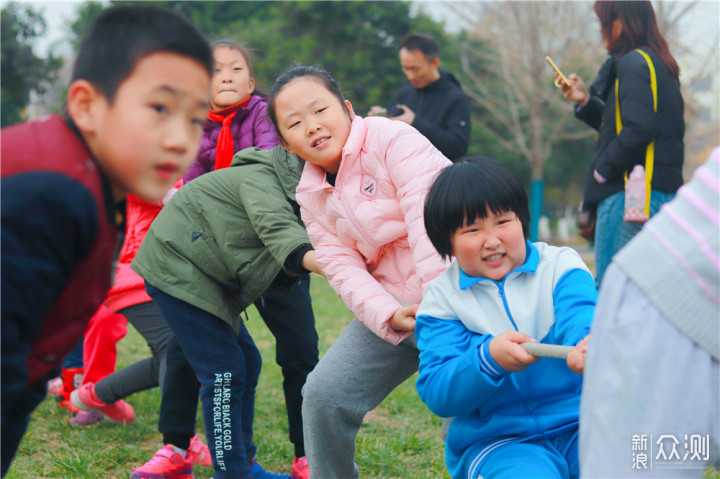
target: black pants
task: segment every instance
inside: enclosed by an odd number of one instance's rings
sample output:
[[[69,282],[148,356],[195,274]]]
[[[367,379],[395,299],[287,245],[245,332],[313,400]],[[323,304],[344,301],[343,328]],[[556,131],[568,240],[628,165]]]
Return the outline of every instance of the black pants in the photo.
[[[34,410],[47,396],[47,381],[59,374],[59,368],[55,368],[51,373],[33,385],[25,387],[10,404],[3,403],[2,418],[2,440],[0,444],[0,476],[5,476],[16,453],[20,443],[27,429],[30,419],[30,415]]]
[[[294,446],[295,457],[305,456],[302,417],[302,398],[301,391],[307,377],[319,360],[318,340],[309,289],[310,275],[304,275],[295,289],[289,293],[268,292],[255,302],[258,311],[276,340],[276,361],[283,373],[283,384],[289,427],[289,437]],[[167,345],[167,366],[160,410],[159,430],[164,436],[164,444],[171,443],[180,448],[187,448],[191,437],[195,434],[195,422],[200,386],[177,341],[174,337]]]

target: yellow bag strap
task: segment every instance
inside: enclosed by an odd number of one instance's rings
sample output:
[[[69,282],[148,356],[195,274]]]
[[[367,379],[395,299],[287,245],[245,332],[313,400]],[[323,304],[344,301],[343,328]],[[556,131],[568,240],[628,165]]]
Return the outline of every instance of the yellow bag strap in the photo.
[[[646,179],[646,193],[645,215],[649,217],[650,209],[651,184],[654,166],[654,140],[648,144],[646,151],[645,167]],[[642,55],[646,61],[649,67],[651,88],[653,96],[653,109],[657,114],[657,80],[654,66],[648,54],[639,49],[634,50]],[[615,86],[616,127],[616,134],[619,135],[622,128],[622,123],[619,100],[619,81],[616,77]],[[625,182],[629,173],[625,172]]]

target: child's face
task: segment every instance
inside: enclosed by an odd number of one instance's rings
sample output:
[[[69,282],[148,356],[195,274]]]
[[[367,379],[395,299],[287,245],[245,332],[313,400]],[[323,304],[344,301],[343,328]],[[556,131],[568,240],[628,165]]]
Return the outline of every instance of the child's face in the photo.
[[[213,52],[214,62],[214,74],[212,80],[211,102],[212,108],[216,110],[228,107],[239,102],[254,91],[255,81],[250,75],[250,71],[245,58],[241,52],[231,47],[223,46],[215,48]]]
[[[465,224],[454,232],[451,236],[452,252],[464,272],[473,277],[486,277],[500,282],[510,271],[524,264],[526,256],[526,245],[521,222],[513,210],[497,215],[488,209],[486,218],[476,218],[475,222],[469,225]]]
[[[348,137],[354,112],[349,102],[345,101],[349,114],[343,107],[339,99],[318,80],[306,77],[301,77],[290,82],[276,96],[275,107],[279,131],[282,137],[281,142],[291,154],[295,154],[307,162],[320,166],[331,174],[338,171],[342,155],[342,149]]]
[[[100,93],[90,99],[89,111],[81,129],[91,150],[101,165],[112,187],[116,200],[122,200],[128,191],[151,201],[159,201],[193,161],[196,156],[208,107],[209,77],[207,71],[196,61],[174,53],[158,52],[142,58],[129,76],[120,84],[112,104]]]

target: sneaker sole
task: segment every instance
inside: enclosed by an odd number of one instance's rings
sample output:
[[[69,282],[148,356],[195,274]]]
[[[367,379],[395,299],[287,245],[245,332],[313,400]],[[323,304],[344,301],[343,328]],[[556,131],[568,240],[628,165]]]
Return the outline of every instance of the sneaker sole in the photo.
[[[71,394],[70,398],[73,405],[79,409],[83,411],[89,412],[93,412],[101,415],[102,417],[110,422],[118,424],[129,424],[134,421],[124,421],[115,419],[109,416],[99,409],[93,408],[87,405],[80,400],[78,390],[74,390]],[[156,476],[161,479],[162,479],[162,476]]]
[[[131,474],[130,479],[194,479],[192,468],[189,472],[184,471],[179,474],[169,475],[165,475],[158,473],[146,473],[146,474],[134,472]]]

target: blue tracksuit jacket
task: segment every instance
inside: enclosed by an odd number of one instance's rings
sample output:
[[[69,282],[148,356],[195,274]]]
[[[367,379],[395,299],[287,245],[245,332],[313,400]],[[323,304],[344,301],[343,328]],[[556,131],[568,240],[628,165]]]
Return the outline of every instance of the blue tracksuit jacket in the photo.
[[[417,315],[416,333],[420,352],[419,376],[416,386],[421,398],[433,412],[443,417],[454,417],[446,443],[446,458],[451,475],[456,478],[464,476],[479,465],[486,452],[507,441],[524,441],[554,436],[578,427],[579,407],[582,377],[569,369],[565,361],[554,359],[542,359],[521,372],[511,373],[504,371],[489,354],[488,343],[494,336],[509,330],[520,331],[543,343],[575,345],[589,333],[597,295],[592,276],[578,254],[572,249],[527,242],[526,261],[499,282],[486,278],[467,277],[455,261],[447,270],[428,285]]]

